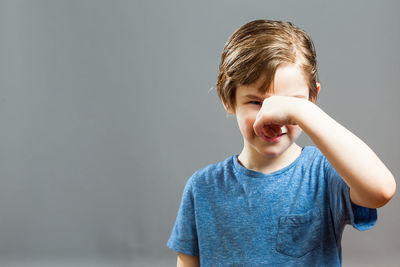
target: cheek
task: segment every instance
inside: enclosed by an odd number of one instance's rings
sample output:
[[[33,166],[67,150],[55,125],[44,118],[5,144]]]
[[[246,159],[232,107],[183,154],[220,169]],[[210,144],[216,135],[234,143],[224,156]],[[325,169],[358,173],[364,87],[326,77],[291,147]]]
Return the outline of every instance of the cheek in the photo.
[[[241,132],[244,136],[250,136],[254,135],[253,125],[256,117],[251,115],[247,115],[245,116],[241,116],[238,120],[239,127]]]

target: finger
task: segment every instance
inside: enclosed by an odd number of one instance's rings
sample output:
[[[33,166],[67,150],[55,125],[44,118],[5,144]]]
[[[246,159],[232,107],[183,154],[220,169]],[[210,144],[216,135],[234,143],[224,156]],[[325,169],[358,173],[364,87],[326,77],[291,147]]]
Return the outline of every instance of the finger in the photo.
[[[267,125],[265,124],[261,127],[257,127],[253,126],[254,131],[257,136],[261,137],[266,136],[264,137],[269,137],[269,138],[273,137],[277,135],[275,131],[271,129],[270,125]]]
[[[277,136],[276,132],[274,131],[269,127],[264,127],[263,130],[264,136],[269,137],[267,138],[272,138],[276,136]]]
[[[269,124],[269,128],[278,135],[281,134],[282,130],[281,131],[282,125],[276,124],[271,124],[270,126]]]
[[[264,126],[264,122],[263,124],[259,116],[258,115],[253,125],[253,129],[255,133],[257,136],[261,136],[262,134],[262,129]]]
[[[274,137],[280,135],[282,133],[281,128],[280,126],[276,125],[268,125],[263,128],[264,132],[265,133],[267,137]]]
[[[259,125],[255,123],[254,125],[253,123],[253,129],[256,135],[258,136],[262,136],[263,132],[262,131],[263,127],[257,126]]]
[[[271,133],[269,128],[266,126],[264,126],[261,130],[262,135],[269,137],[270,137]]]

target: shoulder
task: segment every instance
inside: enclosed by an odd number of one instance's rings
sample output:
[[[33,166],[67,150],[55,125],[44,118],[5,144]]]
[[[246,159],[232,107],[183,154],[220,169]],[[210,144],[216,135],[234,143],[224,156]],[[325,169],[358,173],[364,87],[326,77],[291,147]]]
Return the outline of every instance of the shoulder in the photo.
[[[301,158],[301,163],[302,167],[307,169],[311,171],[313,173],[317,173],[320,175],[324,174],[327,164],[327,160],[321,151],[315,146],[305,146],[303,150]]]
[[[311,175],[318,176],[319,178],[323,178],[325,181],[336,182],[340,182],[340,177],[336,171],[331,164],[323,154],[317,147],[313,146],[305,147],[305,149],[307,148],[305,159],[306,163],[306,164],[311,173]]]
[[[315,146],[305,146],[302,153],[302,161],[307,162],[314,163],[318,163],[316,162],[322,163],[325,159],[325,157],[319,149]]]
[[[314,158],[319,158],[323,157],[323,155],[321,151],[320,151],[318,147],[314,146],[305,146],[302,153],[304,154],[306,159],[309,160],[316,159]]]
[[[214,185],[218,184],[220,180],[229,175],[233,170],[233,155],[222,161],[216,163],[210,164],[200,169],[193,173],[193,174],[189,179],[187,183],[193,188],[209,185]]]

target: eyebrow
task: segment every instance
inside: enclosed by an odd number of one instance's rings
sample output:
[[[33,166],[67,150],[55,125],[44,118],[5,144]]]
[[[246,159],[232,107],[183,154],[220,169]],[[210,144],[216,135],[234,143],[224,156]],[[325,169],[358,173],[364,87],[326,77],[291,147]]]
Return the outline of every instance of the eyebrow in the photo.
[[[245,99],[247,96],[247,98],[251,99],[255,99],[259,100],[257,99],[262,99],[262,97],[256,95],[250,94],[244,95]],[[306,98],[306,96],[302,95],[295,95],[291,97],[299,97]]]
[[[246,97],[252,99],[261,99],[261,97],[255,95],[249,94],[248,94],[243,97]]]
[[[308,98],[306,96],[302,95],[296,95],[293,97],[297,97]]]

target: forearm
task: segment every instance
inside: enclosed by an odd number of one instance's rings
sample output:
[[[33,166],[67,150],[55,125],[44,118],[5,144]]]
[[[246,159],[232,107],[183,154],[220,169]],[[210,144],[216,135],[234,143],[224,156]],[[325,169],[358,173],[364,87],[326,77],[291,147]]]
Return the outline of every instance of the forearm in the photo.
[[[297,123],[312,140],[348,185],[356,204],[371,207],[380,207],[387,203],[392,197],[395,191],[395,181],[391,173],[371,149],[361,140],[329,116],[313,103],[306,101],[303,106],[297,114]]]

